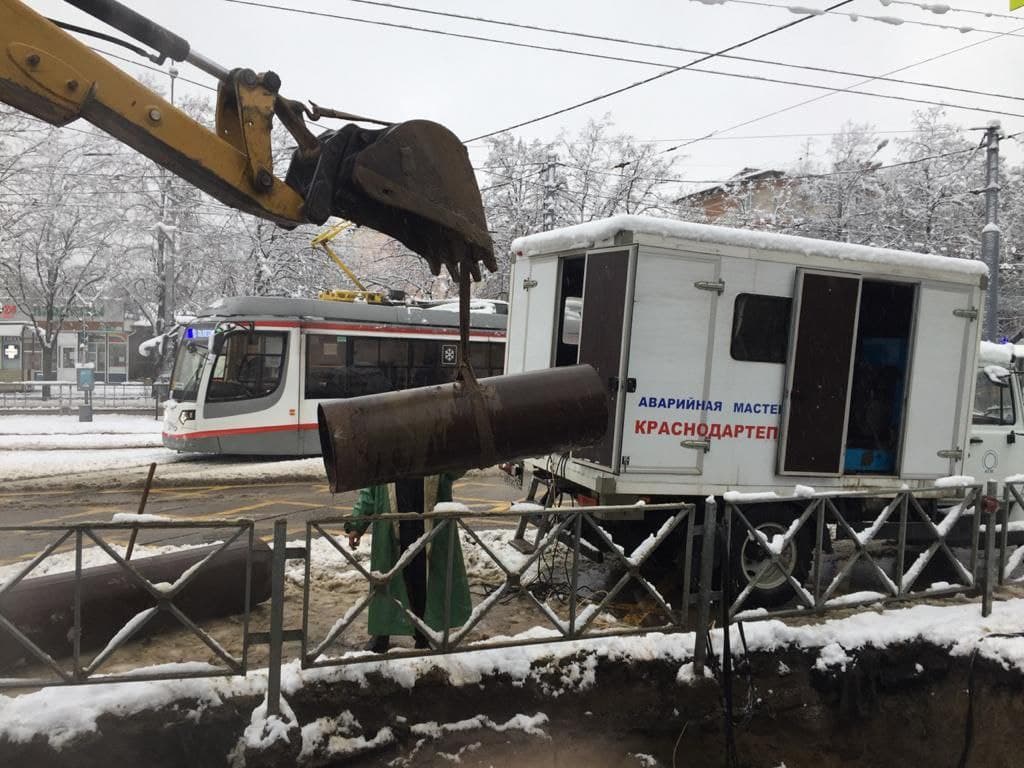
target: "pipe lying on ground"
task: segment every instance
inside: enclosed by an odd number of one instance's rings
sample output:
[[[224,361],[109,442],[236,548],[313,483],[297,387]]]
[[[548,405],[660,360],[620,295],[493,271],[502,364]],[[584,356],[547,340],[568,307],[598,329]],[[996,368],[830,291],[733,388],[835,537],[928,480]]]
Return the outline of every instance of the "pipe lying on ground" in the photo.
[[[384,393],[324,403],[318,407],[318,425],[323,458],[331,489],[338,492],[391,482],[400,477],[433,475],[441,472],[485,467],[519,458],[564,452],[597,442],[606,432],[610,405],[607,386],[592,366],[577,365],[447,384]]]
[[[73,571],[25,579],[0,597],[0,613],[34,643],[55,659],[70,657],[73,653],[75,575]],[[156,600],[121,565],[112,564],[85,569],[81,573],[81,651],[103,648],[137,613],[155,606]],[[200,568],[172,602],[182,613],[195,622],[244,612],[247,539],[234,542]],[[131,565],[152,584],[173,583],[188,569],[222,545],[212,545],[131,561]],[[270,598],[272,551],[263,541],[255,539],[252,555],[250,603],[254,606]],[[22,659],[33,662],[36,658],[9,633],[0,627],[0,669],[8,668]],[[132,639],[183,626],[177,618],[165,611],[160,611]]]

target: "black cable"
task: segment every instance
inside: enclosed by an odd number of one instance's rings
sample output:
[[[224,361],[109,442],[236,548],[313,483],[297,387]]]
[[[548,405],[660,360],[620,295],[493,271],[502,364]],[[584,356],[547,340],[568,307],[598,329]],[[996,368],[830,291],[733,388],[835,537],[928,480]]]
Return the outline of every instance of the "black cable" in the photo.
[[[730,768],[738,765],[733,724],[732,657],[730,635],[730,620],[732,569],[732,561],[731,544],[726,526],[719,524],[719,532],[722,540],[721,581],[722,598],[721,603],[721,614],[723,643],[722,652],[722,673],[721,682],[723,701],[723,722],[725,742],[726,765]]]
[[[58,20],[50,17],[45,18],[59,28],[99,39],[116,44],[125,48],[156,63],[160,63],[161,59],[158,55],[152,54],[137,45],[100,31],[93,30],[70,23]]]
[[[713,58],[718,57],[814,18],[818,14],[811,14],[794,20],[722,49],[699,57],[690,62],[564,108],[516,124],[503,129],[477,136],[466,141],[474,141],[521,127],[571,111],[646,84],[691,67]],[[261,8],[343,20],[366,24],[424,32],[466,39],[473,39],[502,44],[561,52],[572,52],[563,49],[524,43],[513,43],[503,40],[419,27],[412,25],[366,19],[305,9],[299,9],[268,3],[261,3],[250,0],[224,0],[227,2]],[[831,10],[850,4],[854,0],[841,0],[826,9]],[[604,56],[599,54],[582,54],[605,58],[622,58]]]
[[[973,745],[974,733],[975,666],[978,650],[976,647],[970,658],[968,676],[968,703],[965,726],[963,747],[958,762],[958,768],[966,768]]]
[[[562,29],[416,7],[372,0],[347,0],[359,4],[405,11],[446,18],[451,18],[517,29],[547,33],[569,37],[698,55],[708,55],[710,51],[588,33],[575,30]],[[871,77],[864,74],[810,65],[795,64],[768,59],[722,54],[721,58],[752,63],[852,77]],[[1024,101],[1024,97],[988,92],[924,82],[881,77],[875,79],[900,84]],[[551,48],[549,50],[578,55],[597,55],[582,51]],[[674,65],[629,59],[620,59],[624,61],[670,67]],[[510,45],[520,45],[520,43],[509,41],[492,41]],[[608,56],[603,58],[615,59],[619,57]]]
[[[807,21],[815,17],[813,14],[792,21],[705,56],[700,57],[688,63],[622,87],[617,88],[563,108],[520,122],[502,129],[480,135],[467,140],[474,141],[538,122],[597,102],[650,83],[708,60],[753,43]],[[831,10],[848,4],[854,0],[842,0],[830,6],[827,10]],[[240,2],[243,0],[229,0],[233,2]]]
[[[692,139],[663,151],[669,152],[684,148],[701,141],[713,138],[722,133],[728,132],[828,98],[836,93],[850,92],[854,88],[868,83],[881,77],[886,77],[925,64],[933,62],[946,57],[995,40],[1008,34],[1001,33],[989,38],[964,45],[884,73],[880,76],[872,77],[842,89],[838,89],[833,93],[828,93],[813,97],[731,125],[721,129],[717,129],[697,138]],[[1019,27],[1016,31],[1024,30],[1024,27]]]
[[[92,47],[91,50],[104,55],[144,69],[166,75],[169,73],[162,69],[137,62],[99,48]],[[176,79],[216,93],[219,90],[215,87],[178,75]]]

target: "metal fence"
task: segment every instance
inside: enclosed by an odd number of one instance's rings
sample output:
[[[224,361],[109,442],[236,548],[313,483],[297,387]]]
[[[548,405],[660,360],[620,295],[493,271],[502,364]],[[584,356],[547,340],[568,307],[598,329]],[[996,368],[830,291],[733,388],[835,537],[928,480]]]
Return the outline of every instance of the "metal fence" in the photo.
[[[86,402],[85,393],[78,390],[76,382],[60,381],[17,381],[13,382],[0,382],[0,410],[41,412],[50,411],[69,413]],[[131,410],[146,410],[155,412],[157,407],[152,385],[139,382],[123,382],[119,383],[96,383],[91,395],[92,408]]]
[[[964,594],[984,596],[983,614],[990,612],[992,588],[1005,569],[1008,524],[1004,524],[1006,504],[998,505],[995,483],[990,483],[986,497],[980,484],[939,488],[901,489],[885,496],[877,491],[827,493],[804,497],[774,498],[727,498],[724,502],[725,540],[730,543],[729,559],[736,555],[747,570],[748,581],[730,603],[729,617],[747,619],[774,618],[909,599],[935,598]],[[762,584],[785,585],[797,607],[774,611],[744,612]],[[831,578],[826,575],[823,549],[833,540],[848,540],[854,550]],[[859,563],[873,578],[876,589],[841,598],[839,589]],[[919,585],[922,574],[940,552],[954,581]],[[785,531],[768,539],[750,512],[755,508],[762,518],[774,520],[793,518]],[[841,509],[851,504],[857,511],[865,508],[862,502],[875,499],[883,505],[873,517],[859,516],[853,525]],[[888,572],[871,546],[882,542],[895,543],[894,568]],[[815,551],[807,586],[799,577],[799,551]],[[953,553],[949,540],[955,535],[962,536],[967,527],[967,565]],[[937,502],[956,493],[962,497],[942,508]],[[1003,531],[996,556],[996,530]],[[1020,501],[1019,489],[1006,487]],[[771,511],[784,506],[790,515]],[[979,541],[984,519],[985,542]],[[748,567],[757,562],[756,571]]]
[[[254,545],[254,522],[250,520],[232,521],[184,521],[148,522],[131,525],[123,523],[86,523],[75,525],[0,526],[0,536],[56,536],[53,540],[11,578],[0,583],[0,603],[43,562],[71,541],[74,558],[74,576],[70,608],[72,617],[65,635],[71,644],[70,657],[59,661],[10,619],[0,606],[0,640],[5,633],[45,669],[52,673],[51,677],[28,676],[0,678],[0,689],[153,680],[178,679],[246,674],[248,669],[250,601],[250,586]],[[219,556],[236,541],[245,541],[245,585],[243,598],[241,650],[233,654],[181,610],[175,602],[189,586],[216,562]],[[139,612],[117,631],[113,632],[102,649],[86,662],[82,647],[83,623],[83,551],[86,541],[102,550],[127,578],[129,583],[141,589],[152,599],[153,605]],[[100,674],[104,664],[161,613],[168,614],[201,641],[222,663],[204,665],[203,669],[160,671],[135,671],[119,674]],[[130,559],[131,545],[123,554],[107,539],[113,534],[131,532],[131,543],[139,531],[194,530],[234,530],[228,537],[200,561],[180,574],[172,584],[155,583],[142,574]],[[53,621],[54,617],[44,617],[44,621]]]
[[[723,502],[708,501],[702,510],[690,504],[646,505],[643,513],[660,521],[655,532],[627,549],[609,532],[607,521],[637,507],[585,507],[537,509],[538,534],[532,548],[511,560],[487,543],[486,532],[500,528],[510,535],[520,512],[482,514],[465,511],[434,512],[424,517],[424,532],[403,550],[386,573],[373,570],[345,545],[338,529],[357,520],[351,515],[311,521],[306,525],[304,546],[288,546],[286,520],[274,524],[268,631],[250,631],[250,579],[255,538],[253,521],[144,523],[137,528],[235,528],[233,536],[168,588],[151,582],[101,534],[133,527],[122,523],[57,526],[0,527],[0,532],[50,532],[57,538],[0,588],[0,636],[7,632],[54,676],[0,679],[0,688],[247,674],[251,644],[268,643],[268,711],[278,713],[284,643],[299,642],[302,668],[357,664],[386,658],[379,653],[349,653],[359,618],[376,598],[397,605],[402,616],[426,638],[429,648],[391,650],[388,659],[657,632],[696,631],[694,667],[703,669],[712,607],[717,604],[731,621],[813,614],[885,602],[963,594],[982,595],[982,612],[988,616],[995,582],[1014,562],[1006,558],[1007,528],[1004,511],[1013,501],[1024,506],[1023,483],[1008,484],[1003,505],[992,505],[977,484],[956,491],[961,497],[944,509],[934,502],[952,489],[833,494],[777,499],[731,497]],[[75,556],[73,653],[62,663],[29,640],[4,614],[2,598],[67,541],[73,540]],[[85,541],[94,543],[151,597],[154,605],[136,617],[87,662],[77,643],[81,633],[82,548]],[[247,539],[242,649],[230,652],[174,605],[182,590],[232,542]],[[222,663],[189,672],[130,672],[106,677],[96,672],[158,612],[168,612],[207,646]],[[445,540],[442,627],[436,630],[390,594],[389,588],[416,557]],[[346,564],[363,585],[323,637],[313,637],[312,618],[324,620],[310,600],[315,556],[325,546]],[[479,601],[462,624],[451,626],[455,547],[459,540],[475,547],[500,574],[501,581]],[[551,630],[543,636],[489,639],[479,631],[482,622],[508,599],[518,600]],[[656,616],[642,627],[607,620],[607,613],[620,609],[617,600],[630,584]],[[300,561],[302,601],[301,626],[285,627],[286,568],[289,561]],[[535,571],[544,558],[560,557],[565,580],[557,601],[538,594]],[[749,611],[759,584],[773,577],[792,592],[790,602],[776,610]],[[609,580],[600,594],[584,593],[581,577],[585,551],[602,551]],[[839,596],[844,580],[859,563],[882,587],[869,595]],[[925,568],[940,552],[946,557],[958,583],[919,586]],[[756,570],[733,598],[734,557],[746,548],[761,559]],[[826,574],[822,553],[831,540],[847,540],[853,549],[834,575]],[[810,534],[817,556],[806,576],[787,557],[794,544]],[[768,536],[756,516],[783,505],[793,514],[784,531]],[[879,511],[869,519],[851,522],[844,505],[876,497]],[[965,527],[969,537],[965,564],[957,557],[950,538]],[[360,524],[409,520],[408,514],[361,518]],[[884,540],[896,566],[889,568],[873,549]],[[656,584],[646,566],[657,556],[662,579]],[[329,655],[347,637],[345,652]]]

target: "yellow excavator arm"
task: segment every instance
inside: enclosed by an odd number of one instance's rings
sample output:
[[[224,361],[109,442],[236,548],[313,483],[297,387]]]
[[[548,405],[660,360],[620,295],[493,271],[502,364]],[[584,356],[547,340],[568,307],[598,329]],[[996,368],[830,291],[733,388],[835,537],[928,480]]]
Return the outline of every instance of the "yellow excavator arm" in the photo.
[[[451,131],[431,121],[414,120],[369,130],[353,123],[314,137],[304,120],[327,116],[366,122],[364,118],[291,100],[280,95],[280,78],[273,72],[257,73],[250,69],[227,69],[193,51],[185,40],[114,0],[70,0],[66,1],[156,50],[156,60],[188,61],[219,80],[215,131],[203,126],[19,0],[0,1],[0,100],[58,127],[81,117],[229,206],[289,227],[306,222],[322,224],[331,214],[391,235],[424,258],[436,275],[444,265],[455,277],[462,268],[480,280],[479,261],[494,272],[496,267],[479,191],[465,148]],[[271,130],[275,115],[298,143],[285,179],[275,177],[271,153]]]

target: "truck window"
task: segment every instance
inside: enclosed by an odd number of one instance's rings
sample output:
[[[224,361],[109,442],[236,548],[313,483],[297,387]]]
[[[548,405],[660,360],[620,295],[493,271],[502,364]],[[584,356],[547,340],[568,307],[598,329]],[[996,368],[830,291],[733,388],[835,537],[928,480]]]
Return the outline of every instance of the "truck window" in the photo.
[[[976,425],[1011,425],[1015,423],[1015,412],[1013,399],[1007,377],[990,376],[985,370],[978,372],[972,422]]]
[[[740,361],[786,363],[792,302],[791,298],[748,293],[737,294],[734,306],[730,353],[733,359]]]
[[[574,257],[562,260],[562,271],[560,284],[557,323],[558,332],[556,347],[555,366],[575,365],[578,361],[579,339],[582,315],[583,295],[583,285],[585,262],[585,257]]]

